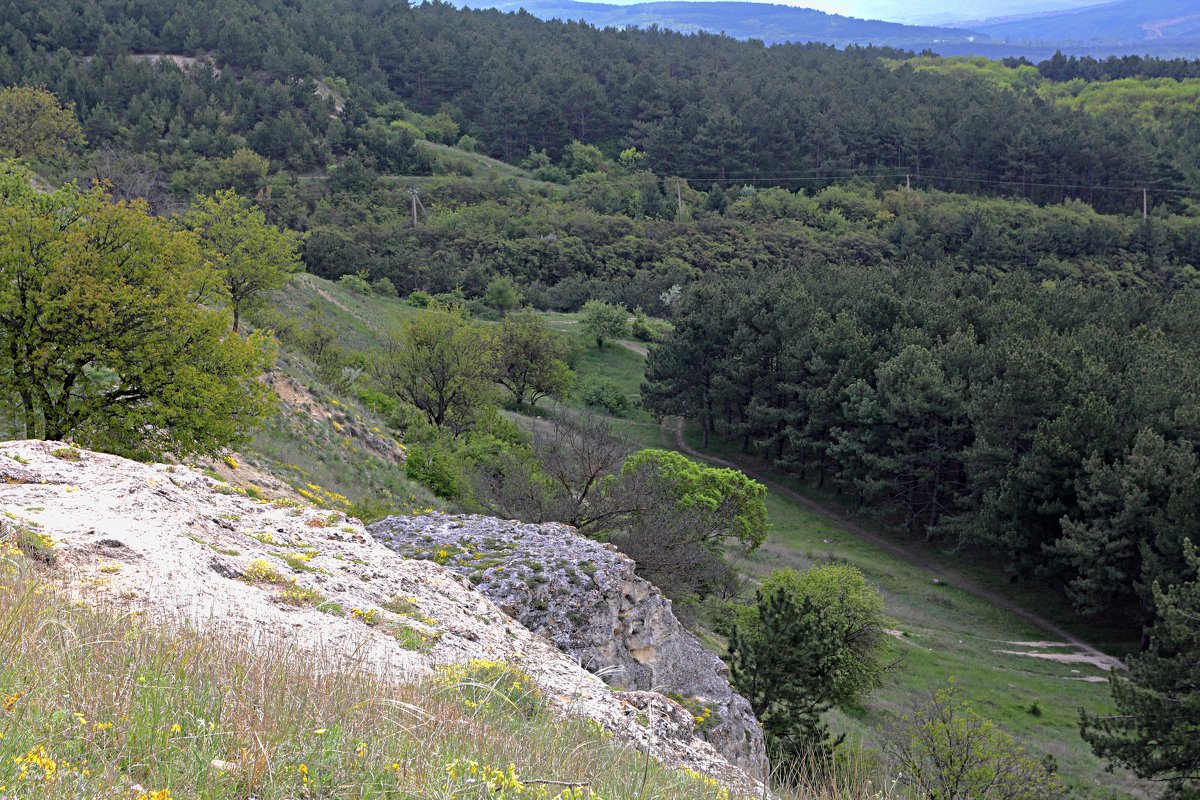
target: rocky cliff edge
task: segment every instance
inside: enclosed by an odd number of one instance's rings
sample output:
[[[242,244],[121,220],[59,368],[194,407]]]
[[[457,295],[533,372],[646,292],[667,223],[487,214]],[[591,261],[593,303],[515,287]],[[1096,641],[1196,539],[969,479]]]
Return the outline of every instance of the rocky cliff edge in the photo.
[[[560,713],[590,717],[630,745],[651,753],[667,766],[697,770],[745,793],[762,791],[754,777],[725,758],[697,733],[695,721],[678,703],[652,691],[614,691],[572,658],[501,610],[464,577],[432,560],[404,558],[374,539],[356,519],[289,501],[267,502],[186,467],[139,463],[51,442],[0,442],[0,526],[30,528],[52,541],[56,582],[81,600],[126,608],[162,623],[246,633],[259,640],[282,640],[299,649],[338,654],[376,670],[418,680],[438,665],[481,658],[510,661],[526,671]],[[439,518],[428,522],[431,531],[446,522]]]

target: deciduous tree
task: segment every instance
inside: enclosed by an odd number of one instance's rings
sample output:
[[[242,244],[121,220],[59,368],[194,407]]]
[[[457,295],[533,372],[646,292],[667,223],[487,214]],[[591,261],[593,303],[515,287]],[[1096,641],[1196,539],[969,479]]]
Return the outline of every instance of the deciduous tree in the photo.
[[[625,335],[627,328],[627,321],[628,315],[624,309],[601,301],[591,300],[584,304],[582,311],[581,326],[596,342],[598,348],[603,348],[606,340],[617,339]]]
[[[1064,789],[1051,763],[1037,758],[1011,736],[980,715],[959,695],[953,681],[948,688],[939,689],[927,698],[915,704],[886,734],[885,749],[897,767],[903,781],[914,789],[916,796],[943,800],[1050,800],[1064,796]]]
[[[43,89],[22,86],[0,89],[0,154],[23,160],[58,157],[82,147],[84,143],[83,134],[72,107],[62,107],[55,95]]]
[[[384,388],[423,412],[430,424],[457,434],[469,428],[476,416],[495,399],[496,337],[492,331],[466,320],[461,307],[432,304],[427,309],[403,324],[401,330],[390,335],[374,370],[377,379]]]
[[[128,455],[157,456],[168,451],[176,455],[212,451],[240,440],[269,408],[269,390],[257,379],[271,361],[271,350],[263,337],[244,339],[229,334],[229,314],[197,304],[221,286],[194,237],[148,215],[143,201],[115,202],[99,187],[84,191],[72,185],[43,196],[31,189],[29,172],[9,164],[0,175],[0,397],[20,408],[26,437],[60,440],[71,439],[95,448]]]
[[[519,406],[528,403],[535,406],[540,399],[549,396],[560,396],[569,388],[573,374],[564,360],[565,352],[561,343],[536,314],[524,313],[507,317],[501,325],[497,343],[497,382],[510,392]]]
[[[267,291],[282,287],[301,267],[299,252],[302,236],[294,231],[281,230],[267,223],[262,211],[232,190],[222,190],[213,195],[198,198],[185,218],[187,225],[198,234],[204,254],[220,271],[232,308],[233,331],[239,331],[241,315],[260,302]]]

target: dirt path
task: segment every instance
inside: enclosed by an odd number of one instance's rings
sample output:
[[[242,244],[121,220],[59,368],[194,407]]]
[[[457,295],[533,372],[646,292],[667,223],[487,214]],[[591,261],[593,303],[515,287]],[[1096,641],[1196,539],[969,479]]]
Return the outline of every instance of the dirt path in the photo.
[[[617,344],[643,357],[648,356],[648,350],[647,346],[627,340],[615,340]]]
[[[1125,665],[1118,659],[1103,652],[1073,635],[1060,626],[1036,613],[1022,607],[1003,595],[956,572],[933,563],[905,547],[853,522],[842,515],[768,477],[769,470],[750,458],[727,460],[699,452],[688,444],[683,435],[683,418],[676,418],[671,430],[676,448],[690,456],[716,465],[738,469],[760,481],[793,502],[833,522],[859,537],[866,540],[899,557],[939,579],[1010,613],[1047,632],[1080,651],[1094,665],[1103,669],[1125,669]],[[670,424],[664,420],[664,429]]]

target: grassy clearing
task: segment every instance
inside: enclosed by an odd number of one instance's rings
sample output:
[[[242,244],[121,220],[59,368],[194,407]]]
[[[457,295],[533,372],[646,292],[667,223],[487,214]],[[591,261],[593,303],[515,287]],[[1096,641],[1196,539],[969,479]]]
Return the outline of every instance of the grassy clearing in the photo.
[[[1109,775],[1078,734],[1079,708],[1100,713],[1111,707],[1106,683],[1088,682],[1106,673],[1087,664],[1063,664],[999,651],[1034,651],[1012,643],[1046,641],[1046,633],[952,585],[935,583],[927,572],[769,490],[767,501],[772,530],[767,544],[748,556],[734,555],[740,566],[753,580],[784,566],[800,569],[832,561],[854,564],[883,593],[886,612],[893,621],[892,655],[899,660],[886,685],[856,714],[835,713],[831,721],[835,730],[845,731],[869,750],[878,746],[876,731],[915,698],[943,686],[952,677],[977,710],[1026,743],[1033,752],[1054,756],[1066,784],[1088,798],[1149,797],[1146,785],[1123,773]],[[941,552],[940,557],[962,572],[965,563]],[[1049,610],[1032,598],[1017,598],[1045,614]],[[699,432],[692,430],[687,440],[699,449]],[[710,439],[710,451],[724,447]],[[923,548],[921,556],[931,556],[934,548]]]
[[[1008,643],[1044,640],[1046,635],[1017,618],[951,586],[934,584],[927,573],[771,492],[768,507],[774,528],[770,542],[741,565],[753,577],[783,566],[804,567],[836,558],[856,565],[884,593],[887,609],[901,635],[892,641],[899,662],[888,685],[855,715],[840,714],[832,721],[836,729],[847,731],[868,750],[877,746],[874,730],[913,698],[945,684],[950,676],[957,676],[961,690],[979,709],[1039,752],[1054,755],[1067,782],[1090,797],[1124,797],[1142,794],[1145,788],[1125,776],[1104,776],[1102,765],[1077,735],[1078,708],[1100,711],[1108,704],[1107,685],[1080,679],[1100,677],[1100,671],[1087,665],[1066,665],[997,651],[1030,649]],[[344,346],[370,348],[371,337],[418,311],[394,299],[356,295],[342,286],[310,277],[303,279],[313,285],[296,297],[308,296],[341,334]],[[614,343],[600,350],[579,330],[577,314],[546,313],[547,324],[580,348],[576,366],[581,379],[592,377],[614,381],[634,402],[643,376],[644,357]],[[611,423],[640,447],[665,446],[658,423],[632,404],[630,414]],[[956,554],[925,547],[921,556],[950,565],[971,577],[1012,592],[994,565],[968,562]],[[1047,614],[1062,611],[1047,592],[1024,595],[1017,599]],[[1119,633],[1074,627],[1087,640],[1120,647]],[[866,510],[854,516],[863,523],[886,529],[888,520]],[[725,444],[714,440],[709,450],[719,454]],[[339,485],[349,477],[333,475],[329,485]],[[838,498],[816,495],[817,500],[835,505]]]
[[[685,773],[668,770],[612,740],[593,723],[557,720],[510,684],[489,686],[519,672],[506,665],[473,664],[423,683],[381,677],[327,657],[314,657],[277,644],[255,645],[235,637],[147,625],[114,609],[89,610],[63,600],[17,557],[0,575],[0,791],[24,799],[104,797],[126,800],[225,800],[303,798],[440,798],[484,796],[541,798],[652,797],[673,800],[721,798],[722,790]],[[491,791],[477,792],[480,779],[491,783]],[[573,787],[537,782],[564,781]]]

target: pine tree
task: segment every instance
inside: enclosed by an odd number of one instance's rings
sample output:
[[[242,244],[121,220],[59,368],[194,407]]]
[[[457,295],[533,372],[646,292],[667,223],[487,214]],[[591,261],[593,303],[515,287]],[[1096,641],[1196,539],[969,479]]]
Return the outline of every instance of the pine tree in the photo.
[[[1096,753],[1114,764],[1126,767],[1142,777],[1166,783],[1171,800],[1195,800],[1200,797],[1200,576],[1200,551],[1188,541],[1185,545],[1185,558],[1194,576],[1165,589],[1156,583],[1154,594],[1158,619],[1149,631],[1149,645],[1146,651],[1131,660],[1128,677],[1114,672],[1110,678],[1111,691],[1119,714],[1108,716],[1081,715],[1081,734]]]

